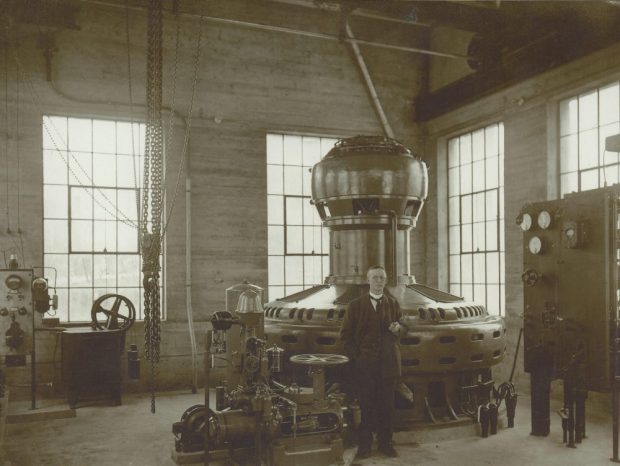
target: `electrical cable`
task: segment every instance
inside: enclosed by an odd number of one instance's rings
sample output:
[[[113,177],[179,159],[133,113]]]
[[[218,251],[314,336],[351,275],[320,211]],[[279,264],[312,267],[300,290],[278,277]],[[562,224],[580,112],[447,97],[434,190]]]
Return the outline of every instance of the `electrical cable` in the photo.
[[[519,331],[519,334],[515,351],[512,367],[509,379],[509,382],[512,383],[513,377],[515,371],[518,354],[519,352],[520,344],[523,332],[523,327],[521,327]]]
[[[6,168],[5,172],[6,190],[6,218],[7,226],[6,230],[7,234],[11,233],[10,223],[9,200],[10,191],[9,184],[9,164],[8,141],[9,134],[8,133],[8,80],[7,57],[7,49],[5,46],[3,56],[4,66],[5,74],[4,72],[5,108],[5,131],[4,135],[5,141],[4,147],[5,151],[5,162]]]

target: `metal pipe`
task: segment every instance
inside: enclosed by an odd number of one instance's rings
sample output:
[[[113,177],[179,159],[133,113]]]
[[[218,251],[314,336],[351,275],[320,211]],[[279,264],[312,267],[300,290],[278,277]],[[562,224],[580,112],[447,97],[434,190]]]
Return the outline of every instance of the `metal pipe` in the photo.
[[[356,58],[358,65],[363,76],[369,93],[376,112],[380,120],[385,136],[391,139],[394,139],[394,134],[385,114],[375,88],[371,78],[360,50],[355,39],[349,24],[346,20],[345,25],[346,33],[353,52]]]
[[[205,409],[204,418],[205,422],[204,443],[204,466],[209,466],[209,412],[210,408],[209,404],[210,392],[209,388],[210,382],[210,350],[213,338],[213,330],[207,330],[206,337],[204,366],[205,374],[204,386],[205,392]]]
[[[327,40],[339,41],[342,39],[332,35],[282,27],[250,22],[210,16],[203,16],[203,20],[216,23],[232,25],[274,32],[279,32]],[[393,45],[362,40],[357,40],[357,42],[366,45],[409,52],[441,57],[448,58],[469,60],[476,58],[465,55],[444,52],[440,52],[419,48]],[[126,8],[126,5],[115,4],[100,0],[81,0],[82,2],[97,5],[120,8]],[[181,16],[198,18],[201,15],[182,12],[178,14]],[[132,6],[131,9],[138,10],[145,10],[142,7]]]

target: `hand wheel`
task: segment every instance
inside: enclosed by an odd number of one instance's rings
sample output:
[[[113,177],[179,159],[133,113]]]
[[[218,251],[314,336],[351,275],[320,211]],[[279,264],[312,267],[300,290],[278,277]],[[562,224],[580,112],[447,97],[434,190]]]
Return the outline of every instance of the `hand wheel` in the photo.
[[[92,325],[94,329],[119,329],[125,331],[129,329],[135,320],[136,314],[134,305],[127,297],[116,294],[105,294],[98,298],[92,305],[91,312]],[[103,314],[105,317],[105,322],[101,323],[98,320],[98,314]]]

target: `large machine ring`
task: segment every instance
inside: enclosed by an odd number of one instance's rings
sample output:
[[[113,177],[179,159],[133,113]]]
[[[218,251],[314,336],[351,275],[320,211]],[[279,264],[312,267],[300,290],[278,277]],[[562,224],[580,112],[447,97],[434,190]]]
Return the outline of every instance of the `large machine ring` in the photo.
[[[134,305],[127,297],[117,294],[105,294],[98,298],[93,304],[91,310],[92,328],[101,330],[106,329],[118,329],[125,331],[129,329],[135,320],[136,314]],[[98,320],[98,314],[103,314],[105,317],[105,322],[101,324]],[[107,308],[108,302],[111,302],[111,307]],[[123,308],[120,307],[124,304]]]
[[[298,354],[290,357],[290,362],[298,364],[308,365],[313,366],[334,366],[343,364],[349,361],[349,358],[346,356],[338,354]]]

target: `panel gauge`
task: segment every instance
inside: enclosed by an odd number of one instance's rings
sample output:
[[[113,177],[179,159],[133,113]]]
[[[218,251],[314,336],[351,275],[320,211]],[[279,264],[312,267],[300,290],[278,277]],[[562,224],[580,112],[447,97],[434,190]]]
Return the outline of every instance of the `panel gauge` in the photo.
[[[533,236],[530,240],[528,244],[528,248],[531,254],[540,254],[542,250],[542,240],[537,236]]]
[[[530,230],[531,227],[533,222],[531,215],[527,213],[524,213],[517,218],[517,222],[522,230],[526,231]]]
[[[539,213],[537,220],[538,225],[542,230],[548,229],[551,225],[552,220],[551,215],[547,210],[544,210]]]

